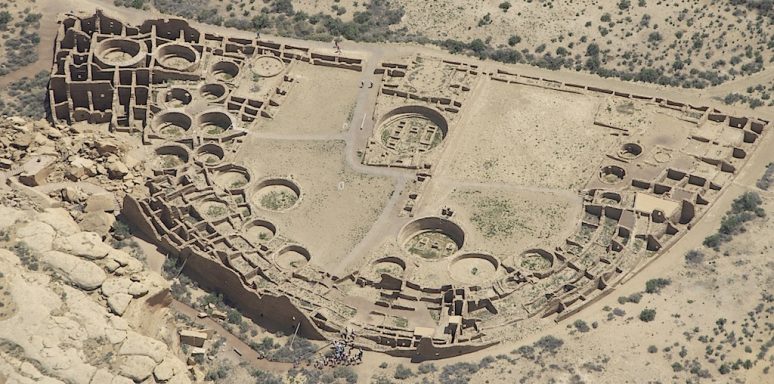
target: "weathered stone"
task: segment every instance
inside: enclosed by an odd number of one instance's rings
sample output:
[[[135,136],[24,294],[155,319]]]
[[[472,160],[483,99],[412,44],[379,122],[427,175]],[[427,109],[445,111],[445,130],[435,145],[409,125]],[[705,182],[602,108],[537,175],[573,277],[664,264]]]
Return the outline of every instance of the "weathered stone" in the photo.
[[[136,355],[131,355],[124,358],[122,363],[119,367],[120,374],[136,382],[141,382],[150,377],[156,365],[153,359],[146,356]]]
[[[107,167],[108,174],[111,179],[121,179],[129,173],[130,171],[124,163],[120,161],[114,161],[116,162],[109,163]]]
[[[95,373],[90,382],[90,384],[97,384],[110,383],[113,379],[115,375],[111,374],[110,372],[105,369],[98,369]]]
[[[91,259],[103,259],[113,248],[102,242],[101,236],[93,232],[79,232],[65,237],[60,237],[55,240],[53,245],[56,250]]]
[[[81,288],[87,290],[92,290],[100,287],[106,278],[105,272],[98,266],[92,262],[77,257],[69,254],[57,251],[49,251],[42,254],[41,261],[47,264],[63,276],[67,280]]]
[[[61,195],[63,200],[67,202],[74,203],[79,203],[83,202],[86,198],[86,194],[79,190],[75,188],[70,187],[62,188]]]
[[[139,272],[143,270],[143,265],[141,262],[124,251],[115,249],[112,249],[108,255],[108,258],[118,263],[121,267],[117,274],[124,275],[130,275]]]
[[[81,231],[78,224],[73,219],[68,211],[62,208],[49,208],[37,216],[37,220],[41,221],[49,225],[56,231],[58,236],[65,236],[72,235]]]
[[[95,144],[97,150],[100,155],[116,154],[119,153],[120,149],[117,143],[112,140],[98,140]]]
[[[117,209],[117,205],[115,199],[113,195],[108,193],[100,193],[91,195],[86,201],[86,206],[84,210],[86,212],[93,212],[100,211],[111,212]]]
[[[167,381],[173,377],[175,372],[174,373],[174,368],[168,360],[165,360],[155,368],[153,372],[154,377],[159,381]]]
[[[133,356],[131,355],[147,356],[157,363],[161,363],[166,355],[168,350],[165,344],[155,339],[131,331],[127,333],[127,338],[121,346],[118,352],[119,356]]]
[[[52,245],[56,232],[50,225],[39,221],[33,221],[23,225],[17,229],[17,238],[27,244],[28,247],[34,251],[41,253],[52,249]]]
[[[84,214],[79,224],[81,230],[89,232],[94,232],[100,234],[103,238],[108,234],[110,229],[115,222],[115,216],[105,212],[98,211],[94,212],[88,212]]]
[[[107,297],[108,306],[112,312],[117,315],[122,316],[128,307],[132,299],[132,295],[125,293],[117,293]]]

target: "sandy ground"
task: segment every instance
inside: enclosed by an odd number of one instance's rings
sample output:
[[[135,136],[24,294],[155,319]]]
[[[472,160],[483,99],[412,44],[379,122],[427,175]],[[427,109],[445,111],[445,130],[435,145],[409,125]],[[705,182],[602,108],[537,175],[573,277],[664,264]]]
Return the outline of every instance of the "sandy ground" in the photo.
[[[601,152],[617,141],[607,129],[593,125],[594,114],[600,101],[592,96],[567,94],[531,87],[489,81],[478,95],[467,113],[467,119],[459,128],[447,150],[456,155],[442,164],[440,173],[468,181],[490,182],[563,189],[576,189],[584,183],[590,167],[598,164],[602,157]]]

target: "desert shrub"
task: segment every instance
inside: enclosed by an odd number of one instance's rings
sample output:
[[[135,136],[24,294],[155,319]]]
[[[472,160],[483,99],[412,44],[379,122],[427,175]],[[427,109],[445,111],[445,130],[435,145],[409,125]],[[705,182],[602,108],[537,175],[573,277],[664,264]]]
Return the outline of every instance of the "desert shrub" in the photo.
[[[396,368],[393,377],[396,379],[402,380],[407,379],[413,376],[414,375],[413,371],[409,368],[406,367],[401,364],[399,364]]]
[[[437,370],[436,366],[432,363],[423,363],[418,366],[418,372],[422,374],[426,374],[434,372],[438,371]]]
[[[554,352],[562,346],[564,342],[560,339],[550,335],[547,335],[538,340],[534,345],[546,351],[550,352]]]
[[[521,42],[521,37],[517,35],[511,35],[508,39],[507,43],[508,43],[509,46],[514,46]]]
[[[734,235],[745,231],[744,223],[752,220],[756,217],[763,217],[767,214],[761,206],[762,201],[759,195],[754,192],[746,192],[733,201],[731,208],[724,216],[721,220],[721,224],[718,233],[712,235],[705,238],[703,245],[717,250],[722,243],[730,241]]]
[[[230,323],[239,325],[243,323],[242,315],[235,309],[231,308],[227,310],[227,321]]]
[[[20,260],[21,264],[30,270],[35,271],[39,270],[39,265],[37,257],[33,251],[29,247],[27,243],[23,242],[15,243],[11,249],[16,255]]]
[[[641,293],[635,293],[628,296],[620,296],[617,300],[619,304],[625,304],[630,302],[633,303],[638,303],[641,301],[642,295]]]
[[[691,250],[685,254],[685,260],[687,264],[693,265],[697,265],[702,263],[704,259],[704,255],[701,251],[697,250]]]
[[[580,319],[577,319],[573,324],[576,329],[580,332],[584,333],[590,331],[590,329],[586,322]]]
[[[310,341],[304,338],[296,336],[292,342],[292,349],[289,341],[283,346],[273,351],[267,358],[272,361],[283,362],[292,362],[299,361],[315,352],[318,349]]]
[[[255,384],[283,384],[284,382],[282,378],[270,372],[259,370],[257,369],[252,372],[252,376],[256,379]]]
[[[41,71],[31,78],[24,77],[9,84],[7,90],[8,96],[4,100],[5,107],[0,108],[0,114],[5,114],[36,118],[42,118],[46,116],[46,108],[45,101],[47,93],[47,87],[49,76],[49,71]],[[37,60],[37,50],[33,48],[37,43],[30,46],[21,46],[18,52],[15,48],[13,55],[24,55],[29,57],[24,60],[25,65]],[[6,59],[11,59],[10,54]]]
[[[5,28],[13,18],[10,12],[6,11],[0,11],[0,28]]]
[[[654,320],[656,315],[656,310],[647,308],[642,310],[639,316],[639,319],[644,322],[650,322]]]
[[[646,282],[645,292],[651,294],[656,294],[660,292],[663,288],[671,284],[671,282],[669,279],[657,278],[655,279],[651,279]]]
[[[438,380],[443,383],[454,384],[465,384],[470,382],[474,374],[478,372],[479,369],[477,365],[466,362],[462,362],[445,366],[442,370]]]
[[[650,354],[656,353],[658,352],[658,348],[654,345],[650,345],[647,349],[648,353],[652,353]]]
[[[506,1],[503,2],[499,4],[499,6],[500,9],[504,11],[502,12],[507,12],[511,7],[512,6],[510,2]]]
[[[358,380],[358,376],[352,368],[344,366],[339,366],[334,369],[333,374],[333,378],[339,378],[344,379],[347,383],[351,384],[355,384]]]
[[[756,183],[757,187],[763,190],[768,190],[772,183],[774,183],[774,163],[768,164],[764,173],[762,177]]]
[[[484,369],[490,367],[492,363],[493,363],[497,360],[492,356],[485,356],[479,363],[479,369]]]
[[[205,378],[206,381],[212,381],[225,379],[230,374],[232,367],[227,365],[220,365],[215,368],[211,369],[206,373]]]
[[[145,4],[145,0],[114,0],[114,5],[118,6],[127,7],[138,9],[142,9]]]

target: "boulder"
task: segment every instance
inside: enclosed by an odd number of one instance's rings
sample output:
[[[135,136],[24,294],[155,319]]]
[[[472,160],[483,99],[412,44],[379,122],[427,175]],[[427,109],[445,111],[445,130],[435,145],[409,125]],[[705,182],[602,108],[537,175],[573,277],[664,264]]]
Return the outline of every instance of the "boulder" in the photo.
[[[153,372],[154,377],[158,381],[166,382],[173,377],[175,373],[174,368],[169,362],[169,360],[165,360],[155,368]]]
[[[54,242],[53,246],[57,250],[90,259],[101,259],[107,256],[113,248],[102,242],[102,238],[99,234],[92,232],[79,232],[72,235],[57,238]]]
[[[97,211],[93,212],[88,212],[84,214],[79,224],[81,231],[92,232],[97,233],[104,238],[108,234],[110,229],[115,222],[115,216],[109,213],[101,211]]]
[[[141,382],[150,377],[156,365],[156,363],[150,358],[146,356],[136,355],[126,356],[118,368],[120,374],[136,382]]]
[[[113,195],[108,193],[97,193],[99,194],[94,194],[88,197],[86,201],[86,206],[84,210],[86,212],[94,212],[98,211],[111,212],[117,210],[117,205],[115,199]]]
[[[107,167],[108,176],[112,179],[121,179],[125,176],[130,172],[129,168],[121,161],[115,161],[108,164]]]
[[[114,377],[110,372],[103,368],[97,370],[91,379],[90,384],[96,384],[111,383]]]
[[[113,313],[119,316],[122,316],[128,307],[132,299],[132,295],[125,293],[117,293],[107,297],[107,302],[108,306]]]
[[[100,140],[95,143],[96,148],[98,153],[103,156],[111,154],[116,154],[120,152],[120,148],[116,142],[112,140],[107,139],[105,140]]]
[[[17,230],[16,235],[19,241],[26,243],[30,249],[39,253],[51,250],[56,232],[50,225],[40,221],[32,221],[20,226]]]
[[[41,221],[51,226],[59,236],[65,236],[72,235],[81,231],[78,224],[73,219],[67,210],[60,208],[49,208],[37,216],[37,220]]]
[[[100,287],[106,278],[105,272],[98,266],[92,262],[77,257],[69,254],[57,251],[47,251],[41,256],[41,261],[49,265],[64,278],[79,287],[86,290],[92,290]]]
[[[107,259],[114,262],[119,265],[114,270],[117,275],[130,275],[139,272],[143,270],[143,265],[141,262],[124,251],[116,249],[112,249],[108,255]]]
[[[68,173],[75,179],[80,179],[87,176],[96,176],[96,163],[92,160],[77,156],[74,156],[70,161],[70,167]]]
[[[21,210],[16,209],[0,205],[0,230],[6,230],[13,225],[19,220],[28,216],[28,213]]]
[[[74,203],[80,203],[84,201],[87,197],[85,193],[81,191],[76,188],[70,187],[66,187],[61,190],[61,195],[63,200],[67,202]]]
[[[161,363],[167,354],[168,350],[166,345],[160,341],[129,330],[126,340],[125,340],[119,349],[118,354],[120,356],[143,356],[151,358],[156,364]]]

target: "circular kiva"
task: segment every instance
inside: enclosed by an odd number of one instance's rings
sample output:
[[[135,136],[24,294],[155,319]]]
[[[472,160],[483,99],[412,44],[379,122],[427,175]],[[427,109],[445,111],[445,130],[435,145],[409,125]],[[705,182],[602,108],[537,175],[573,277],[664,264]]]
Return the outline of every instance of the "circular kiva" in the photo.
[[[530,249],[515,257],[514,262],[514,266],[528,275],[532,274],[541,277],[546,277],[553,267],[555,258],[552,253],[542,249]]]
[[[642,154],[643,150],[642,146],[636,143],[625,143],[621,148],[619,152],[619,157],[626,159],[634,159],[638,157]]]
[[[181,43],[167,43],[158,47],[154,55],[156,62],[162,67],[167,69],[185,72],[190,72],[196,69],[200,58],[199,52],[189,45]]]
[[[228,205],[223,202],[216,199],[205,199],[200,203],[196,206],[196,210],[201,218],[205,220],[216,220],[225,217],[229,212]]]
[[[449,273],[452,279],[467,284],[480,284],[494,280],[497,276],[499,265],[499,261],[491,255],[479,253],[471,253],[456,256],[449,265]]]
[[[180,145],[168,144],[170,145],[164,145],[156,148],[154,152],[156,156],[153,163],[155,168],[163,170],[174,169],[181,167],[189,161],[190,157],[187,148]]]
[[[201,97],[209,102],[216,102],[220,101],[225,98],[227,91],[226,87],[222,84],[216,83],[207,83],[202,85],[198,88],[198,92]]]
[[[249,182],[251,178],[249,172],[246,168],[231,164],[220,167],[214,171],[212,179],[215,184],[224,189],[228,190],[243,189]]]
[[[254,192],[251,198],[254,205],[260,208],[271,211],[286,211],[296,206],[301,196],[301,191],[299,186],[292,180],[281,178],[273,178],[264,180],[257,184]]]
[[[285,66],[284,62],[277,57],[269,55],[266,55],[257,57],[251,64],[251,69],[252,73],[260,77],[271,77],[279,75],[283,70]]]
[[[280,268],[287,271],[293,271],[301,268],[309,262],[311,258],[309,252],[304,248],[298,245],[288,245],[276,253],[275,260],[276,265]]]
[[[189,104],[192,100],[192,96],[190,92],[186,89],[177,87],[174,87],[167,90],[164,94],[164,103],[166,107],[171,108],[177,108],[185,106]]]
[[[410,253],[431,260],[447,257],[457,252],[464,245],[465,235],[463,230],[455,223],[445,219],[437,217],[424,217],[413,221],[405,225],[400,231],[398,240],[405,250]]]
[[[265,220],[255,219],[246,224],[243,231],[246,238],[250,241],[256,243],[266,243],[273,239],[277,231],[275,225]]]
[[[620,203],[622,199],[621,195],[619,193],[608,191],[601,193],[600,203],[608,204],[612,205]]]
[[[177,139],[183,136],[190,128],[192,124],[192,119],[188,114],[178,111],[167,111],[159,114],[154,117],[151,123],[152,129],[161,136],[168,139]]]
[[[225,155],[223,148],[219,145],[213,143],[209,143],[199,147],[196,152],[195,156],[196,160],[207,166],[214,166],[219,164],[223,159]]]
[[[672,156],[671,153],[664,151],[657,151],[653,156],[653,158],[656,162],[661,163],[665,163],[671,160]]]
[[[602,182],[609,184],[616,184],[622,182],[626,174],[624,169],[616,165],[607,165],[600,168],[599,177]]]
[[[213,64],[210,69],[210,72],[214,78],[220,81],[229,81],[237,77],[240,71],[240,67],[236,63],[229,61],[219,61]]]
[[[104,64],[112,66],[125,67],[135,66],[140,64],[144,65],[144,61],[148,53],[147,46],[143,43],[135,40],[124,38],[110,38],[100,42],[96,49],[95,54],[98,60]]]
[[[235,126],[235,120],[231,114],[224,110],[210,110],[197,115],[196,121],[199,131],[206,135],[215,136],[221,135],[227,131],[232,130]]]
[[[437,110],[422,106],[402,106],[387,113],[380,119],[377,130],[382,145],[393,152],[411,154],[417,151],[424,152],[434,149],[444,140],[448,132],[448,124],[446,120]]]
[[[375,261],[372,265],[371,270],[377,275],[387,274],[396,277],[400,277],[404,274],[406,267],[406,263],[399,258],[395,257],[385,257]]]

